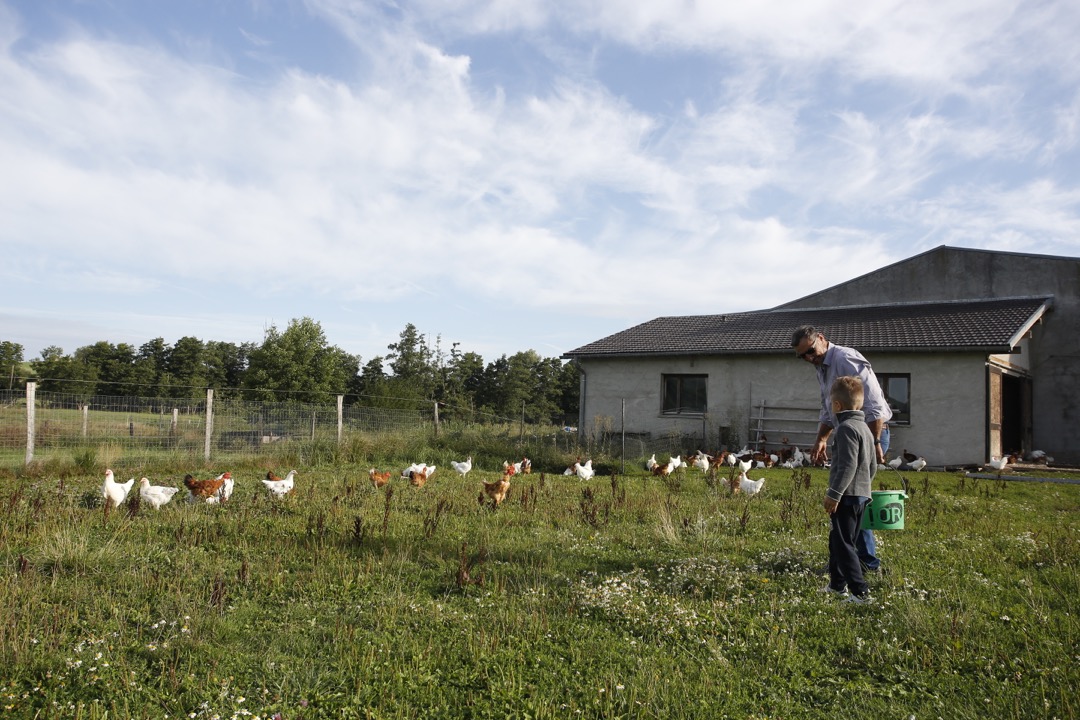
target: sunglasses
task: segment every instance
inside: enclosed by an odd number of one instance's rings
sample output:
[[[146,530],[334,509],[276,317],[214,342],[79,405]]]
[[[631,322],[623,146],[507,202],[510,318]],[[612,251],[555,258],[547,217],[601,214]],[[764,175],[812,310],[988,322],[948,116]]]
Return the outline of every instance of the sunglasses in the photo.
[[[811,361],[815,359],[818,355],[816,348],[817,338],[815,338],[811,343],[807,350],[801,353],[796,352],[796,357],[804,360]]]

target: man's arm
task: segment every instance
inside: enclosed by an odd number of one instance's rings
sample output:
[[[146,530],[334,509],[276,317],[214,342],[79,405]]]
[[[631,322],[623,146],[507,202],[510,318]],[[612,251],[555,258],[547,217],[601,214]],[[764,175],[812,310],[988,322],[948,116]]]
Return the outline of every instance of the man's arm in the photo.
[[[827,442],[832,432],[832,427],[825,423],[820,423],[815,443],[811,451],[811,461],[816,464],[827,459],[827,455],[826,450]]]
[[[875,452],[878,464],[884,464],[885,461],[883,449],[880,443],[880,438],[883,430],[884,420],[880,418],[866,422],[875,440]]]

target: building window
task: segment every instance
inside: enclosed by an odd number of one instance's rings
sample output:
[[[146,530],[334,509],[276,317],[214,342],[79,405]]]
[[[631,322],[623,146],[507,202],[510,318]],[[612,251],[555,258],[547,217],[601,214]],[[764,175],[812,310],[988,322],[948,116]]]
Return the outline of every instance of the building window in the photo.
[[[707,407],[707,375],[662,375],[663,388],[662,411],[665,414],[705,414]]]
[[[910,374],[877,374],[880,385],[893,414],[890,424],[910,424]]]

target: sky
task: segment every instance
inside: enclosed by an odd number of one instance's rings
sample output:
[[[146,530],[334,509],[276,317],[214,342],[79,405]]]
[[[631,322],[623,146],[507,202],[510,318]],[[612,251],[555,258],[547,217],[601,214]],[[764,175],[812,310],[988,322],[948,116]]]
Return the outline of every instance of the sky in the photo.
[[[1072,0],[761,1],[752,3],[652,0],[0,0],[0,339],[22,344],[26,360],[55,345],[67,352],[101,341],[138,347],[156,338],[260,343],[268,330],[307,316],[320,323],[328,342],[367,361],[386,352],[411,322],[433,347],[479,353],[487,362],[530,349],[550,358],[655,317],[766,310],[941,245],[1076,257],[1080,247],[1080,4]]]

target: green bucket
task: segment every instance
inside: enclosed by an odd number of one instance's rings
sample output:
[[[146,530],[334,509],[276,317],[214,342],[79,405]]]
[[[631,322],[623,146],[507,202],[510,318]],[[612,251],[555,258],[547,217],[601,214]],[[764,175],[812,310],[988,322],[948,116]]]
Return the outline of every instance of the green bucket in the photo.
[[[864,510],[861,527],[863,529],[880,530],[904,530],[904,501],[908,496],[902,491],[890,491],[872,491],[872,499],[870,505]]]

